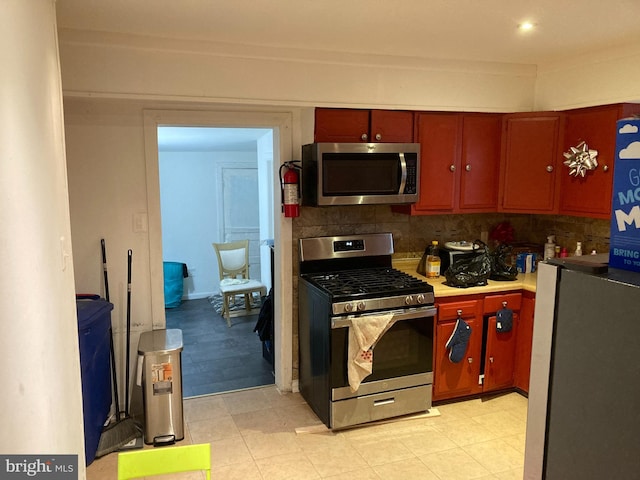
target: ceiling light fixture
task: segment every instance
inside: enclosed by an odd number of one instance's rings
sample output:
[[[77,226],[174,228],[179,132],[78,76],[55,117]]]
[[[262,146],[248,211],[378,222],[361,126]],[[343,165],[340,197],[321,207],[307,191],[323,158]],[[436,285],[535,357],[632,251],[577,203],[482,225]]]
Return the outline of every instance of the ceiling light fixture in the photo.
[[[523,22],[518,25],[518,29],[522,31],[530,31],[534,29],[535,25],[534,23],[530,22]]]

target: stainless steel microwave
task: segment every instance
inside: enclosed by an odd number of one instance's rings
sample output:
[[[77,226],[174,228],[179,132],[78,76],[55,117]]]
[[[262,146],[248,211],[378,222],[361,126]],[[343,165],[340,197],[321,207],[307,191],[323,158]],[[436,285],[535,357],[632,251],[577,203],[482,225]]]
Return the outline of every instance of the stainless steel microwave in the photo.
[[[414,203],[418,200],[419,190],[419,144],[383,143],[315,143],[302,146],[302,204],[312,206],[390,204],[401,204]]]

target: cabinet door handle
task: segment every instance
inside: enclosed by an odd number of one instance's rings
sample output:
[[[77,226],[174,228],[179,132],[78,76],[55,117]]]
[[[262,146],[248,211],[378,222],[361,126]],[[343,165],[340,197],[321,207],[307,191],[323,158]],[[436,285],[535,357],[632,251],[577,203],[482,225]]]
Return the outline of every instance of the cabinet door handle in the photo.
[[[489,357],[490,363],[494,363],[494,357],[490,356],[492,357]]]
[[[473,359],[472,357],[468,357],[468,363],[471,364],[472,364],[473,360]]]
[[[546,171],[550,173],[553,172],[554,168],[552,165],[547,165],[546,170]]]
[[[449,168],[451,172],[455,172],[456,170],[456,169],[455,165],[451,164]]]
[[[608,165],[604,165],[603,167],[603,171],[606,172],[610,169],[609,168]]]
[[[471,166],[472,165],[468,164],[465,167],[465,171],[469,172],[470,170],[471,172]]]
[[[375,136],[375,139],[378,141],[382,140],[382,135],[379,133],[378,132]]]
[[[362,141],[367,141],[368,139],[368,135],[365,133],[364,132],[361,136]]]

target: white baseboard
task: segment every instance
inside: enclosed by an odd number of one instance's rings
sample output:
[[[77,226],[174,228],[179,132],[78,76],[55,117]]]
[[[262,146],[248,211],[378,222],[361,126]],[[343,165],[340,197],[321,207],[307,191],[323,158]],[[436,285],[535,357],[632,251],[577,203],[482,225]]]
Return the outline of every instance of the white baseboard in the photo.
[[[182,299],[183,301],[188,300],[194,300],[199,299],[208,298],[212,296],[218,292],[201,292],[199,293],[190,293],[186,295],[183,295]]]

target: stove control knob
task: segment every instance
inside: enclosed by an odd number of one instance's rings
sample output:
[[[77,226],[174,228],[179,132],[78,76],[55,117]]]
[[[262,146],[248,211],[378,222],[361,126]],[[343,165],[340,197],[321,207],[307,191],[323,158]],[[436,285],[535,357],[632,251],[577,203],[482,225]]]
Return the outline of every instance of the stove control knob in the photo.
[[[344,310],[347,312],[351,312],[353,309],[353,305],[349,303],[348,303],[344,306]]]
[[[425,298],[423,294],[418,294],[416,298],[418,304],[423,304],[425,302]]]
[[[410,295],[405,298],[405,304],[407,305],[409,305],[413,304],[414,300],[413,296]]]
[[[357,310],[360,311],[364,311],[365,309],[365,303],[362,301],[357,304]]]

